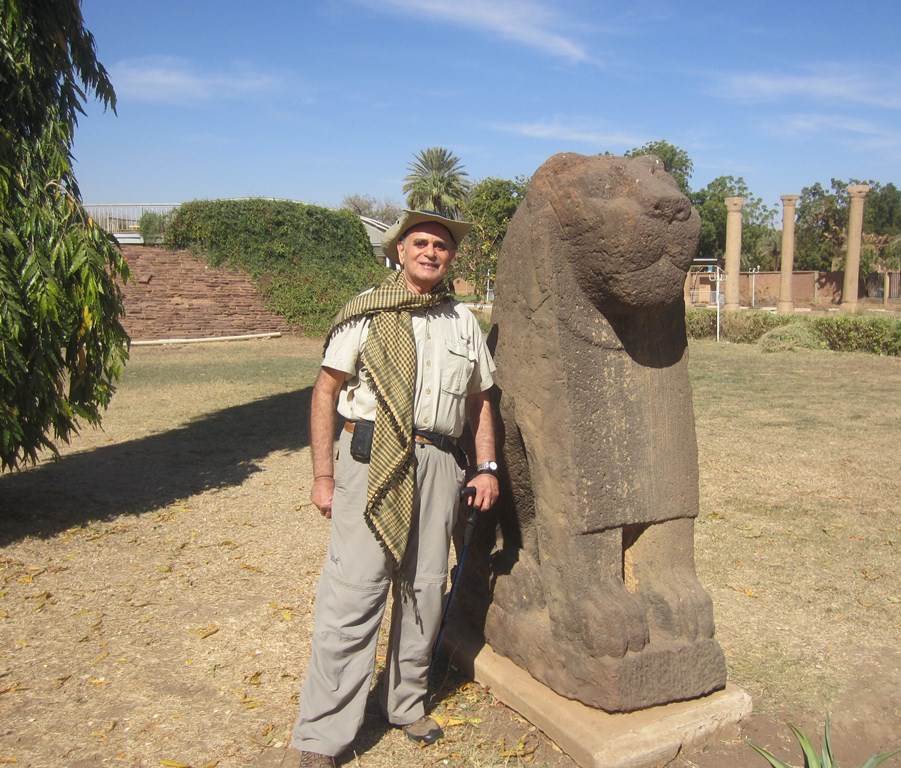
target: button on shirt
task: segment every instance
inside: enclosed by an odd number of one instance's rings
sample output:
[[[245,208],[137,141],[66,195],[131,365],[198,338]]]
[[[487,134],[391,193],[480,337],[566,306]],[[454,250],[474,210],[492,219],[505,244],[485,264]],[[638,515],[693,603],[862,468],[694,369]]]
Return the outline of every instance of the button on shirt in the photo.
[[[469,310],[457,302],[440,305],[411,313],[414,338],[417,352],[416,381],[414,395],[414,428],[458,437],[462,432],[466,417],[465,403],[468,395],[487,390],[493,385],[494,363],[484,341],[478,322]],[[338,398],[338,412],[348,420],[375,420],[376,402],[366,370],[361,368],[361,351],[368,335],[369,317],[347,323],[334,334],[326,350],[322,365],[346,373],[349,377]]]

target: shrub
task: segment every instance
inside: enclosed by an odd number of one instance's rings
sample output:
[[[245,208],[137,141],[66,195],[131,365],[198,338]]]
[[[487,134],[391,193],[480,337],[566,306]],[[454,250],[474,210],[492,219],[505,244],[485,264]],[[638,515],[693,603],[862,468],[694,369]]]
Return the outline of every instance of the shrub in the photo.
[[[246,271],[252,276],[271,309],[284,316],[289,323],[310,335],[322,335],[341,306],[360,290],[381,280],[387,272],[374,255],[365,229],[357,216],[349,211],[336,211],[301,203],[256,198],[243,200],[191,201],[174,210],[168,230],[167,244],[174,248],[188,248],[203,254],[212,266],[227,265]]]
[[[772,347],[772,352],[781,344],[794,343],[794,347],[815,348],[827,348],[834,351],[853,351],[901,357],[901,319],[862,314],[817,316],[785,315],[766,312],[720,312],[720,339],[736,343],[754,343],[771,334],[764,344]],[[716,338],[716,309],[689,308],[686,312],[686,326],[688,338]],[[799,326],[786,331],[776,331],[788,326]],[[808,335],[801,329],[808,329]]]
[[[720,311],[720,338],[735,343],[755,343],[766,333],[772,329],[792,322],[792,318],[785,315],[778,315],[768,312],[730,312]],[[689,338],[716,338],[716,309],[691,308],[686,310],[686,328]]]
[[[151,211],[145,211],[141,216],[138,223],[140,233],[144,244],[161,244],[165,239],[168,217],[164,214]]]
[[[767,332],[790,323],[795,319],[789,315],[777,314],[769,312],[730,312],[721,314],[721,325],[722,333],[728,341],[739,343],[757,343]]]
[[[813,326],[830,349],[837,351],[850,351],[869,352],[882,355],[901,356],[901,320],[864,314],[832,315],[812,318]]]
[[[697,339],[704,338],[716,338],[716,309],[690,308],[686,310],[686,328],[688,337]]]
[[[825,349],[826,345],[823,340],[809,324],[798,322],[795,322],[772,329],[760,337],[759,344],[764,352],[790,351],[796,349]]]

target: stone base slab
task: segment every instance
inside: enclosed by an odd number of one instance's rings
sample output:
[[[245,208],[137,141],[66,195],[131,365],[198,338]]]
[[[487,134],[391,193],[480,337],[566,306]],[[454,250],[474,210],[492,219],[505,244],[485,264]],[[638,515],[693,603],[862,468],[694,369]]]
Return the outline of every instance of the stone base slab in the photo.
[[[497,699],[517,712],[547,735],[582,768],[658,768],[673,761],[681,750],[698,745],[750,716],[753,704],[747,693],[733,685],[703,698],[660,706],[626,714],[610,714],[559,696],[508,659],[497,654],[481,641],[460,634],[456,627],[449,627],[443,643],[459,670],[490,690]]]

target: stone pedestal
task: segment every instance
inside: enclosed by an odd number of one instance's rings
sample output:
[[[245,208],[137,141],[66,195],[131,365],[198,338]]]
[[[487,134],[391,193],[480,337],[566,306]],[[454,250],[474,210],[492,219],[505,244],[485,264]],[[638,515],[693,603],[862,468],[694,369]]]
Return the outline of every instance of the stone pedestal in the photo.
[[[724,310],[737,311],[740,307],[739,296],[740,261],[742,236],[742,209],[745,198],[737,197],[725,198],[725,204],[727,212],[725,263]]]
[[[858,305],[860,262],[864,201],[870,186],[863,184],[847,186],[847,191],[850,198],[850,205],[847,241],[847,255],[845,267],[843,289],[840,310],[844,312],[856,312]]]
[[[609,714],[562,697],[470,634],[451,628],[445,636],[444,648],[452,657],[455,665],[461,672],[489,689],[498,700],[518,713],[549,737],[582,768],[661,768],[674,760],[682,751],[697,747],[716,738],[737,738],[740,723],[751,716],[752,700],[744,690],[730,684],[722,690],[697,699],[660,706],[628,714]]]
[[[792,290],[795,236],[795,220],[796,206],[799,195],[782,195],[783,211],[782,250],[780,278],[780,292],[776,310],[780,313],[792,313],[794,309]]]

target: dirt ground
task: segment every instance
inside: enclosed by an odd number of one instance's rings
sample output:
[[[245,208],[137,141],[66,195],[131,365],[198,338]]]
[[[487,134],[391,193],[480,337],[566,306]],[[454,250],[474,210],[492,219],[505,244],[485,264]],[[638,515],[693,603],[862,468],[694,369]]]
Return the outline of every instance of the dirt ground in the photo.
[[[315,589],[329,526],[307,502],[310,478],[305,417],[320,343],[288,337],[264,342],[137,348],[101,431],[88,430],[33,469],[0,477],[0,764],[35,767],[277,766],[284,753],[308,652]],[[716,768],[765,765],[742,740],[748,738],[801,765],[787,721],[818,738],[828,712],[839,765],[856,766],[873,753],[901,745],[901,576],[898,521],[901,361],[821,352],[763,356],[753,349],[701,343],[691,349],[701,468],[702,506],[697,528],[697,571],[711,594],[731,680],[752,694],[756,711],[742,727],[679,757],[674,768]],[[431,748],[417,749],[369,708],[361,737],[341,764],[365,766],[540,766],[574,768],[574,763],[531,725],[445,665],[434,674],[434,713],[446,726],[447,738]]]

